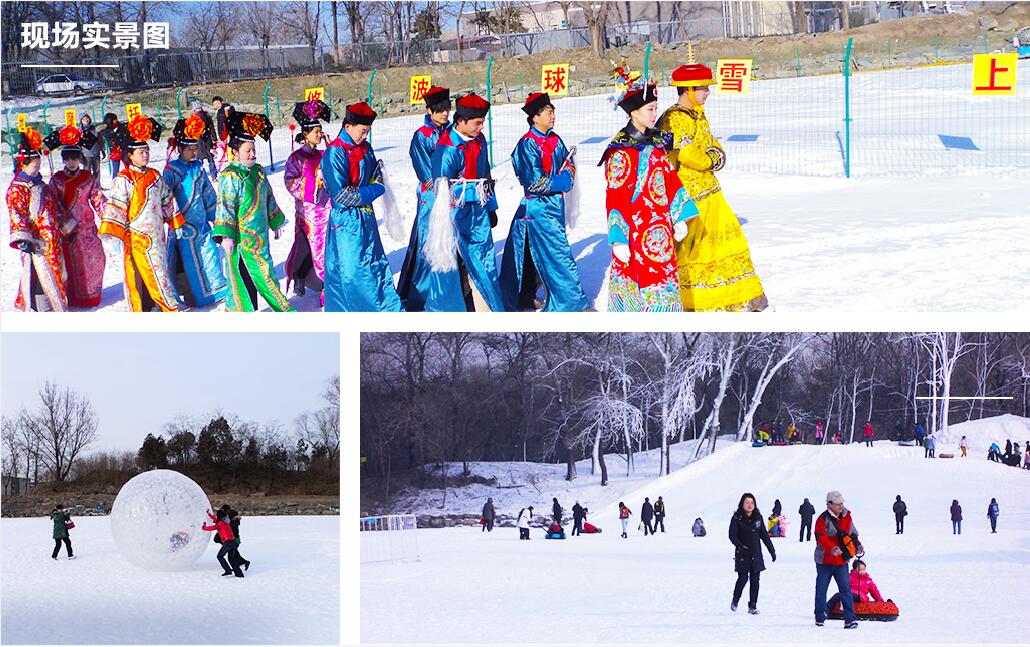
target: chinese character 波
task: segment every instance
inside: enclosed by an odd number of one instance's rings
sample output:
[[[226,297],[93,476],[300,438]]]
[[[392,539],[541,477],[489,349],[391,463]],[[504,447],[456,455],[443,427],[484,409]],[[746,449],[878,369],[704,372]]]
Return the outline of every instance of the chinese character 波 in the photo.
[[[79,25],[77,23],[65,22],[55,22],[53,26],[52,39],[52,47],[59,48],[78,49],[80,41]]]
[[[49,27],[48,23],[42,22],[32,22],[28,23],[22,23],[22,40],[21,44],[23,48],[28,48],[33,49],[38,48],[49,49]]]
[[[170,31],[168,22],[148,22],[144,24],[143,41],[143,49],[168,49],[170,45],[169,40],[169,35]]]
[[[114,48],[123,49],[128,49],[131,47],[138,47],[139,39],[139,31],[137,23],[123,22],[115,22],[112,34],[114,38]]]
[[[92,23],[87,23],[82,26],[82,43],[84,49],[96,48],[98,47],[106,49],[110,47],[110,38],[108,34],[110,30],[110,25],[96,22]]]

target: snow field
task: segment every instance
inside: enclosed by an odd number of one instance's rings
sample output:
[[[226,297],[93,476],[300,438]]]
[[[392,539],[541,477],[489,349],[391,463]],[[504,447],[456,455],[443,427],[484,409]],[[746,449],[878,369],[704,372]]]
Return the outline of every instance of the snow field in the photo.
[[[122,558],[110,534],[109,517],[73,517],[76,526],[70,533],[76,559],[68,561],[62,544],[61,558],[56,562],[50,559],[52,522],[46,518],[2,519],[2,643],[12,644],[338,644],[340,640],[340,524],[337,516],[243,517],[241,553],[253,563],[245,578],[223,577],[216,557],[218,546],[209,538],[210,546],[191,568],[178,572],[156,572],[137,569]],[[197,526],[206,521],[202,512],[198,517]]]

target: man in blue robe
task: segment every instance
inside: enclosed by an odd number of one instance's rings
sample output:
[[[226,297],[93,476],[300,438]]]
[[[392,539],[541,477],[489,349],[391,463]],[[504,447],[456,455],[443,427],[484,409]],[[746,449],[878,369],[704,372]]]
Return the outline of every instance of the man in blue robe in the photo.
[[[536,310],[539,306],[543,311],[576,312],[589,310],[590,304],[582,288],[577,266],[568,243],[565,219],[567,192],[571,191],[575,180],[576,168],[563,141],[554,131],[555,110],[547,93],[536,92],[529,95],[523,107],[530,128],[517,144],[511,157],[514,170],[524,190],[524,196],[516,213],[505,245],[500,277],[501,288],[507,311]],[[536,294],[539,283],[543,284],[545,292],[544,303],[537,303]]]
[[[366,102],[360,102],[346,107],[343,128],[337,138],[329,144],[320,164],[321,171],[332,206],[326,238],[324,295],[326,312],[401,311],[401,302],[393,283],[392,271],[384,252],[372,203],[384,194],[385,188],[379,164],[366,138],[377,115]]]

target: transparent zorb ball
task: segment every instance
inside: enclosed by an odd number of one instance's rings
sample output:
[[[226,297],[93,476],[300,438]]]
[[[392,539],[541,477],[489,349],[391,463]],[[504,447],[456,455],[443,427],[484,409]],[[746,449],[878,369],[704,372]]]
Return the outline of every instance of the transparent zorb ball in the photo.
[[[201,525],[211,523],[206,514],[210,504],[204,492],[196,482],[179,472],[164,469],[145,472],[127,481],[115,499],[110,517],[112,537],[123,557],[134,565],[147,570],[172,571],[188,568],[201,556],[211,539],[211,533],[201,530]]]

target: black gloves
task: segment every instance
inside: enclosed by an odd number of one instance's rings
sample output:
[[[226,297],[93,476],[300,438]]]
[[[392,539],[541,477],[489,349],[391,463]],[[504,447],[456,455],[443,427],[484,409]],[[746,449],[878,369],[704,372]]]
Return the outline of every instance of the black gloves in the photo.
[[[497,226],[498,222],[498,217],[496,211],[490,211],[488,215],[489,215],[490,227],[493,228]]]
[[[775,552],[772,552],[771,554],[771,558],[773,562],[775,562],[777,558]]]

